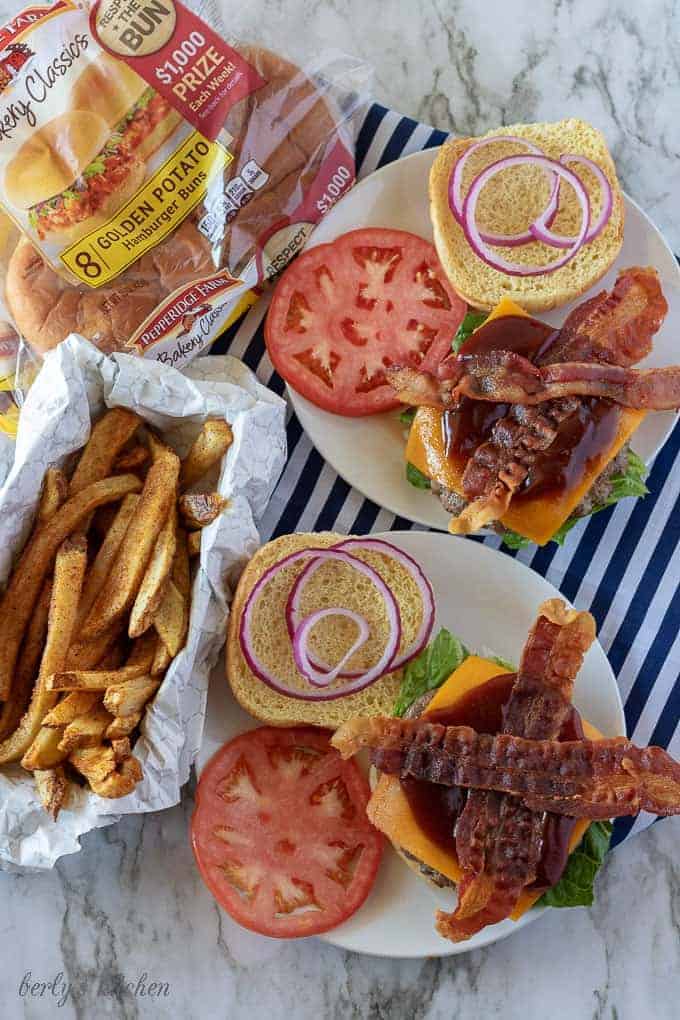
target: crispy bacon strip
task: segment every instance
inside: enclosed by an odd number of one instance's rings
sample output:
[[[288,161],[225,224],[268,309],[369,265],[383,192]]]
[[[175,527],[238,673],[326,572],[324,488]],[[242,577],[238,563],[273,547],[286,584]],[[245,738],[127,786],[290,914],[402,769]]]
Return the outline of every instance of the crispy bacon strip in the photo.
[[[668,310],[656,271],[635,267],[620,272],[611,294],[603,293],[583,304],[571,314],[541,361],[541,365],[571,361],[596,362],[627,367],[646,355],[651,348],[651,341]],[[489,441],[479,446],[467,463],[462,482],[463,490],[470,502],[459,517],[451,519],[449,527],[453,533],[471,533],[502,517],[509,505],[513,495],[526,478],[538,452],[549,449],[561,422],[579,408],[578,397],[570,396],[543,403],[537,408],[515,403],[506,417],[496,422]]]
[[[508,415],[495,423],[489,440],[478,447],[467,463],[462,482],[464,494],[470,502],[458,517],[452,517],[448,528],[454,533],[470,534],[503,517],[515,493],[527,477],[537,456],[550,448],[562,422],[579,408],[578,396],[589,395],[611,399],[628,406],[662,409],[680,406],[680,367],[634,372],[627,368],[646,355],[668,308],[654,269],[633,267],[621,272],[611,293],[602,292],[573,311],[538,366],[511,352],[497,352],[444,361],[437,377],[408,368],[392,367],[386,374],[399,399],[410,405],[451,408],[463,397],[513,403]]]
[[[680,408],[680,366],[642,370],[591,362],[562,362],[539,367],[516,352],[495,350],[487,353],[460,358],[451,366],[453,388],[450,396],[454,405],[464,396],[477,400],[532,405],[567,396],[593,396],[610,400],[622,405],[638,409],[664,410]]]
[[[493,736],[478,733],[466,726],[447,727],[422,720],[409,720],[390,717],[358,717],[342,725],[331,740],[345,759],[365,748],[374,749],[373,762],[380,771],[444,785],[493,790],[514,796],[533,811],[550,811],[571,817],[582,817],[594,820],[633,815],[644,810],[662,816],[680,814],[680,764],[660,747],[637,748],[625,737],[578,741],[531,740],[504,733]]]
[[[431,406],[443,409],[446,405],[445,400],[449,388],[442,385],[436,377],[430,373],[407,367],[397,366],[391,366],[385,369],[385,375],[399,400],[410,406]]]
[[[621,271],[610,294],[604,291],[580,305],[570,315],[541,363],[572,361],[595,361],[627,367],[640,361],[651,351],[653,337],[659,329],[668,311],[668,305],[663,295],[657,273],[652,267],[630,267]]]
[[[530,407],[519,404],[513,406],[506,417],[500,419],[494,424],[490,439],[478,447],[466,465],[462,482],[465,494],[471,501],[458,517],[451,517],[449,529],[452,533],[469,534],[501,518],[509,507],[512,497],[527,477],[537,457],[550,448],[558,433],[561,424],[578,409],[578,398],[568,397],[536,407]]]
[[[500,921],[511,913],[523,888],[535,880],[542,851],[545,818],[516,800],[492,791],[470,790],[466,804],[456,824],[455,835],[457,856],[464,873],[459,888],[459,901],[454,914],[438,913],[437,928],[445,937],[457,941],[467,938],[487,925]],[[542,604],[524,648],[516,681],[504,710],[503,731],[525,738],[540,739],[557,739],[566,720],[572,711],[571,698],[574,681],[582,664],[583,656],[595,638],[595,621],[589,613],[572,610],[560,599],[551,599]]]

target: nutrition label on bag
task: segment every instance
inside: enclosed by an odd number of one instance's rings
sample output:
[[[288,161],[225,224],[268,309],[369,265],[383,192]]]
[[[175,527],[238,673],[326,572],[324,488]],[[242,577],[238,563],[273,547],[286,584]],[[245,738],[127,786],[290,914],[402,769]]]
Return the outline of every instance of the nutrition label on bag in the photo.
[[[182,145],[148,180],[142,189],[106,223],[89,232],[61,254],[62,263],[80,280],[92,287],[98,287],[110,281],[175,229],[205,196],[210,180],[230,163],[233,156],[218,143],[208,141],[197,132],[192,132]]]

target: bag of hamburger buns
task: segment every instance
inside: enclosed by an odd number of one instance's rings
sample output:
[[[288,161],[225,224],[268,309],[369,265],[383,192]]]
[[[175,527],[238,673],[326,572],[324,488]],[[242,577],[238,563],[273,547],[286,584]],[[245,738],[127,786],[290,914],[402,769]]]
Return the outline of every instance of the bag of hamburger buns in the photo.
[[[0,30],[0,428],[13,432],[22,388],[31,380],[30,359],[38,359],[72,332],[80,333],[105,352],[126,351],[179,367],[202,351],[255,300],[261,285],[279,273],[304,244],[314,225],[355,182],[354,142],[368,80],[366,65],[333,51],[294,63],[265,47],[229,38],[218,21],[225,0],[192,10],[177,0],[59,0],[51,5],[26,7]],[[14,380],[18,351],[21,382]]]

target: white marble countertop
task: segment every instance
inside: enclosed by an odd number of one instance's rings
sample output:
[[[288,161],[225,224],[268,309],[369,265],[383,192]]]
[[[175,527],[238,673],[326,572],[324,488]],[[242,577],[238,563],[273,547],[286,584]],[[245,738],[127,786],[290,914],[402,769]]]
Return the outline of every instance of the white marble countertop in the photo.
[[[0,1015],[4,1018],[176,1017],[181,1018],[358,1018],[476,1020],[481,1016],[618,1020],[670,1020],[680,1015],[680,865],[677,852],[680,819],[661,822],[611,856],[597,885],[597,906],[591,910],[552,911],[504,943],[447,960],[395,962],[347,954],[315,940],[283,945],[243,932],[220,912],[194,872],[187,834],[193,798],[188,790],[182,805],[159,815],[130,819],[84,838],[82,853],[65,859],[48,875],[2,875]],[[532,0],[253,0],[245,5],[228,4],[232,27],[257,37],[266,23],[268,42],[298,50],[301,35],[325,39],[372,62],[376,70],[376,98],[445,130],[476,134],[505,121],[557,119],[567,113],[590,119],[606,133],[626,189],[655,219],[676,251],[680,251],[678,80],[680,76],[680,8],[670,0]]]

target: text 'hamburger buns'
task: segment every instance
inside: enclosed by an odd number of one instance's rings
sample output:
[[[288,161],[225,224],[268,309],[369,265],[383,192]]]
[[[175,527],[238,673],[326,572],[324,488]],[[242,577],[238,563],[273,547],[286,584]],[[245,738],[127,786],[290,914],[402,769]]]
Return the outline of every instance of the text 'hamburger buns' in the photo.
[[[109,128],[104,119],[94,112],[79,110],[71,110],[52,119],[28,138],[9,162],[5,170],[5,192],[10,202],[18,208],[27,209],[54,196],[58,195],[70,186],[99,153],[109,136]]]
[[[346,536],[327,533],[286,535],[263,546],[250,561],[240,579],[231,608],[228,630],[226,661],[228,681],[237,700],[247,712],[266,723],[279,726],[306,724],[332,728],[357,715],[391,714],[401,680],[402,669],[385,676],[357,693],[327,701],[308,701],[284,695],[274,690],[253,674],[243,655],[239,638],[240,621],[248,595],[259,578],[271,567],[292,553],[309,547],[328,548],[345,540]],[[319,608],[338,607],[353,609],[365,617],[372,629],[367,644],[348,664],[350,668],[366,668],[378,660],[386,642],[387,624],[383,601],[367,578],[346,564],[326,562],[314,573],[304,591],[301,607],[301,618]],[[281,570],[263,590],[254,610],[250,637],[257,656],[269,669],[288,684],[309,691],[309,683],[296,671],[285,616],[286,601],[294,581],[308,561],[303,560]],[[381,553],[352,548],[350,552],[377,570],[394,594],[400,609],[402,628],[401,650],[409,646],[422,623],[422,604],[416,584],[406,569],[395,560]],[[314,629],[310,646],[316,656],[331,665],[338,662],[355,640],[357,630],[349,620],[330,616]],[[336,681],[332,688],[341,689],[343,681]]]
[[[624,204],[614,165],[602,134],[585,122],[573,118],[554,123],[516,124],[489,132],[484,138],[498,137],[498,144],[485,146],[469,157],[463,173],[462,198],[466,195],[473,180],[484,168],[502,158],[529,151],[518,143],[502,141],[505,134],[525,138],[540,148],[543,154],[557,161],[562,154],[576,154],[588,157],[604,172],[613,190],[613,209],[604,230],[592,242],[584,244],[575,256],[560,269],[540,275],[523,277],[500,272],[483,261],[472,249],[449,207],[449,182],[456,163],[477,138],[454,139],[442,146],[431,169],[429,188],[431,217],[438,256],[454,288],[470,305],[487,310],[507,296],[532,313],[556,308],[578,297],[606,273],[620,252],[623,240]],[[504,234],[523,232],[547,205],[551,182],[546,170],[529,165],[515,166],[496,174],[482,190],[477,207],[477,221],[483,231]],[[575,236],[581,223],[581,211],[571,185],[562,181],[559,194],[559,210],[550,228],[558,235]],[[512,262],[527,265],[544,265],[556,259],[562,250],[537,242],[509,248],[492,249]],[[602,207],[601,189],[593,173],[581,164],[567,164],[581,180],[589,197],[592,223]]]

